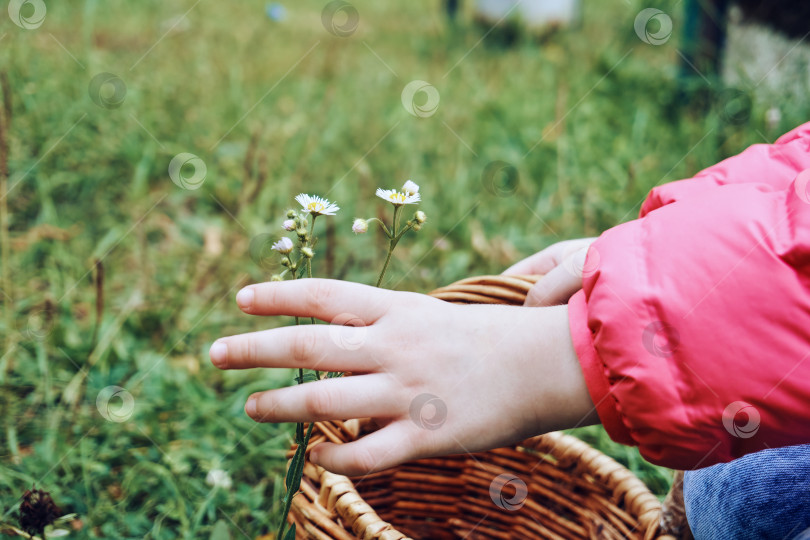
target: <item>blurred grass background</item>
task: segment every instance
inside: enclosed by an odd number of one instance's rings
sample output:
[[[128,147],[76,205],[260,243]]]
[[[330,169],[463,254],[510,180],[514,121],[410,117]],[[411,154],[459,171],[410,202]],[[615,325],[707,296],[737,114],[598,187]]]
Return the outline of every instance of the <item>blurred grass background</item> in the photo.
[[[207,538],[216,524],[237,538],[272,531],[280,497],[279,475],[290,440],[290,426],[256,425],[243,414],[243,403],[250,392],[292,383],[291,372],[219,372],[209,364],[206,351],[215,337],[287,323],[247,318],[238,313],[232,297],[239,286],[264,279],[280,269],[249,252],[252,239],[278,235],[283,214],[299,191],[326,195],[343,208],[325,231],[331,249],[316,260],[316,274],[370,283],[385,255],[380,237],[350,235],[351,217],[375,215],[386,207],[372,195],[376,187],[398,187],[409,177],[421,185],[428,225],[398,249],[387,285],[422,292],[472,274],[493,273],[557,240],[593,235],[634,217],[651,186],[690,175],[754,143],[770,141],[808,117],[808,103],[753,103],[741,113],[727,91],[686,89],[678,83],[678,37],[662,46],[646,45],[633,32],[634,17],[646,4],[615,0],[587,3],[582,27],[536,36],[519,32],[487,32],[465,17],[449,26],[437,2],[353,2],[361,18],[358,30],[345,39],[326,32],[320,18],[325,2],[306,1],[288,5],[283,22],[266,17],[264,2],[78,1],[48,4],[44,25],[25,31],[0,16],[0,71],[6,74],[11,97],[9,212],[0,389],[0,520],[12,520],[22,492],[34,485],[51,491],[57,503],[82,519],[74,538]],[[669,488],[670,472],[645,463],[634,450],[611,443],[600,427],[575,432],[631,468],[660,496]],[[405,85],[416,78],[434,84],[442,97],[436,115],[418,119],[405,112],[399,96]],[[196,154],[207,164],[206,180],[199,190],[181,190],[167,175],[168,162],[181,151]],[[133,396],[134,412],[124,423],[105,421],[95,405],[99,391],[115,384]],[[126,97],[118,108],[99,107],[87,94],[91,79],[102,71],[117,75],[126,85]],[[492,161],[505,161],[519,172],[514,190],[491,185],[481,174]],[[233,479],[232,489],[213,489],[205,480],[211,469],[225,469]],[[778,104],[782,123],[767,125],[765,111]],[[658,4],[679,24],[678,1]],[[103,291],[103,315],[95,331],[98,284]]]

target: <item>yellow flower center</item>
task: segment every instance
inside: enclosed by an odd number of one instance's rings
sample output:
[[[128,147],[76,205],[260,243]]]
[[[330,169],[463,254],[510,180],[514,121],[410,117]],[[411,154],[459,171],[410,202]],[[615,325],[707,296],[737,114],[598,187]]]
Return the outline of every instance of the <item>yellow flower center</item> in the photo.
[[[397,192],[390,194],[390,200],[395,203],[404,203],[406,199],[406,195],[402,193],[395,193]]]
[[[307,206],[307,209],[311,212],[321,212],[325,207],[322,202],[312,201],[314,202],[310,202]]]

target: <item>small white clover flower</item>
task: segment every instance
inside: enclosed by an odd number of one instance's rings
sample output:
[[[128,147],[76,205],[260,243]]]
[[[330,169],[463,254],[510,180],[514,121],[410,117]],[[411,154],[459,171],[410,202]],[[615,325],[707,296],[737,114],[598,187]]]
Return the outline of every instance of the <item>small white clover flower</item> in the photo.
[[[288,219],[283,222],[282,226],[284,230],[288,231],[292,231],[296,229],[295,223],[293,219]]]
[[[282,254],[288,254],[292,252],[294,246],[291,240],[287,237],[282,237],[279,241],[275,242],[270,248]]]
[[[394,189],[386,190],[379,188],[375,191],[377,196],[397,206],[401,206],[405,204],[416,204],[421,200],[419,193],[411,194],[403,193]]]
[[[230,489],[232,485],[232,480],[229,474],[225,471],[221,469],[211,469],[206,476],[206,482],[209,486],[226,490]]]
[[[311,196],[303,193],[296,196],[295,200],[308,212],[314,216],[317,215],[334,215],[340,209],[336,204],[332,203],[326,199],[316,196]]]
[[[414,195],[418,194],[419,190],[419,186],[410,179],[405,182],[403,186],[402,191],[408,195]]]
[[[353,223],[352,227],[352,231],[356,234],[360,234],[368,232],[368,221],[360,218],[356,218]]]
[[[426,215],[423,211],[419,210],[414,214],[414,218],[417,223],[421,224],[425,223],[426,219]]]

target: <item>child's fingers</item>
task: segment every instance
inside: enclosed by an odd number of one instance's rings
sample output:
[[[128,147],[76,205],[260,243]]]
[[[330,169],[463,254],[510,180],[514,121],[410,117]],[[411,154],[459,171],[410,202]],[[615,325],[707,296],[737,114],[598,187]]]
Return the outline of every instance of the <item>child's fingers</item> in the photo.
[[[332,472],[349,476],[358,476],[386,469],[392,467],[415,457],[413,444],[414,436],[413,426],[406,420],[393,422],[384,428],[367,435],[356,441],[344,444],[322,443],[312,449],[310,456],[312,462],[323,467]]]
[[[514,264],[502,273],[504,275],[522,275],[545,274],[551,271],[558,263],[558,261],[552,249],[555,246],[551,246]]]
[[[256,315],[286,315],[304,317],[315,317],[327,322],[340,317],[353,314],[365,324],[370,325],[383,315],[389,307],[394,293],[374,287],[338,280],[315,279],[294,280],[283,282],[269,282],[247,286],[238,292],[236,299],[237,303],[244,312]]]
[[[221,338],[212,345],[209,352],[212,363],[220,369],[279,368],[305,368],[332,371],[370,371],[380,366],[372,339],[367,340],[372,328],[334,325],[305,325],[286,327]]]
[[[404,395],[404,387],[389,376],[381,374],[369,374],[342,378],[326,379],[314,382],[253,394],[248,398],[245,408],[246,413],[253,419],[260,422],[306,422],[369,417],[393,417],[403,413],[402,404],[408,402]]]
[[[572,295],[582,288],[582,275],[578,271],[583,267],[588,247],[585,247],[576,252],[550,271],[531,288],[523,305],[531,307],[539,307],[566,304]]]

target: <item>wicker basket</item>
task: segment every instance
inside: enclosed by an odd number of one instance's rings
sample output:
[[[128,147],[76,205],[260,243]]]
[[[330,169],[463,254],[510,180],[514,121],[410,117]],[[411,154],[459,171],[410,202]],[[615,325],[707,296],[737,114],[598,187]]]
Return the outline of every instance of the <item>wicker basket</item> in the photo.
[[[334,474],[307,462],[299,494],[294,499],[289,519],[297,524],[297,538],[332,539],[489,539],[543,538],[560,539],[585,538],[611,539],[615,538],[664,539],[659,529],[660,503],[641,481],[620,464],[575,437],[556,432],[531,438],[516,446],[475,454],[423,459],[360,478],[351,478]],[[455,303],[521,304],[537,276],[486,276],[464,280],[432,292],[435,297]],[[347,442],[362,436],[367,425],[365,420],[317,422],[309,447],[324,441]]]

